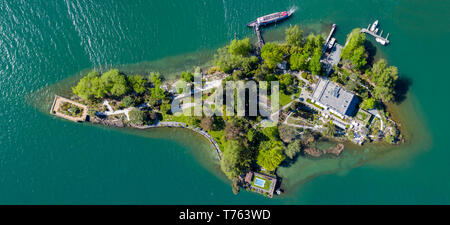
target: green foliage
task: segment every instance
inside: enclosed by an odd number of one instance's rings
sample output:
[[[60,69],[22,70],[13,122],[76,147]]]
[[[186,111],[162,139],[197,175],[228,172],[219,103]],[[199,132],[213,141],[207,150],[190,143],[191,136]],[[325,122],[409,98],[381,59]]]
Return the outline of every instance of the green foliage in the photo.
[[[181,74],[181,78],[186,82],[190,82],[194,81],[194,74],[190,72],[183,71]]]
[[[301,53],[295,53],[290,56],[290,61],[289,61],[291,69],[294,70],[304,70],[308,69],[308,60],[310,56],[308,52],[305,52]]]
[[[286,157],[283,153],[283,146],[281,142],[279,141],[265,141],[260,144],[259,153],[257,157],[257,164],[266,169],[269,171],[274,171],[279,165]]]
[[[387,62],[383,59],[376,62],[371,70],[368,74],[370,78],[375,84],[373,92],[374,96],[378,99],[382,99],[389,102],[394,100],[395,89],[395,85],[398,78],[398,71],[397,67],[391,66],[387,68]]]
[[[127,96],[123,98],[121,102],[121,106],[125,108],[127,108],[134,105],[134,102],[132,97],[131,96]]]
[[[142,94],[145,90],[145,85],[146,81],[143,76],[139,75],[134,75],[132,76],[128,76],[128,81],[132,89],[138,94]]]
[[[297,25],[293,26],[288,27],[285,32],[286,36],[286,43],[290,45],[299,46],[302,44],[303,40],[303,30]]]
[[[112,69],[102,74],[101,79],[107,92],[115,96],[121,96],[125,94],[129,91],[129,87],[125,76],[121,74],[120,74],[118,69]]]
[[[161,80],[161,74],[158,72],[150,72],[149,76],[149,80],[151,83],[155,83],[157,80]]]
[[[297,135],[297,132],[296,128],[290,126],[284,125],[280,125],[278,129],[280,138],[283,142],[288,143],[289,143],[295,139]]]
[[[131,123],[137,125],[144,125],[145,121],[145,113],[142,111],[138,109],[134,109],[129,112],[130,122]]]
[[[355,29],[350,33],[349,37],[350,39],[346,46],[343,49],[341,53],[341,58],[350,60],[355,68],[359,70],[363,68],[366,64],[367,62],[366,60],[368,55],[367,54],[365,50],[364,43],[366,38],[365,34],[360,32],[360,29]]]
[[[283,59],[283,53],[279,46],[280,45],[278,45],[274,43],[268,43],[264,45],[261,50],[261,56],[264,60],[264,62],[268,67],[270,69],[274,69],[278,63],[281,63]]]
[[[159,86],[161,86],[161,82],[160,80],[156,80],[156,81],[153,88],[151,88],[151,98],[157,101],[161,100],[165,97],[164,90]]]
[[[333,125],[332,121],[330,121],[326,123],[325,126],[326,130],[325,131],[325,135],[333,137],[334,135],[335,137],[336,132],[336,128],[334,124]]]
[[[321,64],[320,60],[322,53],[320,49],[316,48],[314,51],[314,53],[309,63],[309,69],[313,75],[316,75],[320,73],[321,69]]]
[[[274,141],[278,141],[280,137],[279,138],[279,134],[278,127],[274,126],[272,127],[267,127],[262,130],[262,133],[268,138],[270,139],[268,140]]]
[[[245,74],[240,70],[234,70],[232,75],[233,79],[233,80],[237,81],[241,80],[245,78]]]
[[[91,71],[87,75],[80,79],[80,80],[76,86],[72,88],[74,94],[85,100],[92,100],[95,98],[103,98],[107,92],[107,91],[102,82],[99,73],[95,71]]]
[[[294,83],[294,79],[293,79],[292,75],[288,74],[281,74],[283,75],[279,75],[278,78],[280,86],[280,89],[286,93],[290,92],[287,89]]]
[[[365,110],[372,109],[375,107],[376,100],[373,98],[367,98],[369,99],[364,99],[362,103],[360,105],[361,108]]]
[[[246,38],[242,40],[235,40],[237,39],[232,40],[230,44],[228,49],[230,54],[232,55],[247,56],[249,55],[252,48],[252,46],[249,38]]]
[[[302,148],[301,141],[299,140],[295,140],[294,142],[290,143],[287,147],[285,151],[285,154],[291,159],[293,159],[297,154],[301,152],[301,146]]]
[[[252,159],[248,154],[249,151],[246,151],[238,141],[229,141],[224,143],[223,156],[221,162],[220,160],[220,165],[222,170],[228,178],[232,180],[240,175],[244,171],[249,168],[251,163]]]

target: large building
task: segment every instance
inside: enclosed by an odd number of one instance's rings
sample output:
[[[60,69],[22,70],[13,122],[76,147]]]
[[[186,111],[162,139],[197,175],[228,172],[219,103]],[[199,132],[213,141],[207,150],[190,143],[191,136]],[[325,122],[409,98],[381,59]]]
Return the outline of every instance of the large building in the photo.
[[[352,93],[346,90],[342,87],[334,83],[324,79],[320,79],[319,83],[314,91],[312,98],[313,101],[331,112],[343,118],[347,116],[354,116],[356,107],[358,102],[357,97]]]

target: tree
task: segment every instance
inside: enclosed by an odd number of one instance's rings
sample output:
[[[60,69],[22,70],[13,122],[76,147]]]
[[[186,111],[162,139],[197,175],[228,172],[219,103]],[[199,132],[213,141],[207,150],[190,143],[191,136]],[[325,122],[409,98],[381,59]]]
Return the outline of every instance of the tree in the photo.
[[[186,82],[190,82],[194,81],[194,74],[190,72],[183,71],[181,74],[181,78]]]
[[[366,60],[368,55],[365,50],[364,43],[366,38],[365,34],[360,32],[360,29],[357,28],[352,31],[349,35],[349,40],[346,46],[342,49],[341,56],[343,59],[347,59],[351,61],[354,67],[359,70],[363,68],[366,64],[367,62]]]
[[[398,68],[393,66],[387,67],[387,61],[383,59],[376,62],[373,67],[369,74],[370,79],[376,84],[373,91],[374,97],[378,99],[382,99],[389,102],[394,100],[395,89],[395,85],[398,78]]]
[[[129,110],[130,123],[137,125],[144,125],[145,121],[145,116],[144,112],[138,109],[134,109],[130,111]]]
[[[272,127],[267,127],[262,130],[262,133],[268,138],[272,141],[278,141],[279,139],[279,134],[278,127],[274,126]]]
[[[154,87],[152,88],[151,89],[151,98],[152,98],[158,101],[163,99],[165,97],[164,90],[159,86],[161,86],[161,82],[162,81],[158,80],[154,83]]]
[[[257,164],[266,169],[269,171],[274,171],[285,158],[286,157],[283,153],[283,146],[281,142],[279,141],[275,142],[265,141],[260,144],[259,153],[257,157]]]
[[[212,118],[208,116],[205,116],[201,119],[200,126],[203,130],[208,130],[206,131],[212,130],[213,126],[213,120]]]
[[[150,82],[154,83],[158,80],[161,80],[161,74],[158,72],[150,72],[149,77]]]
[[[228,48],[230,54],[233,55],[247,56],[249,55],[252,48],[252,46],[249,38],[246,38],[242,40],[235,40],[237,39],[232,40]]]
[[[283,74],[278,77],[278,78],[280,86],[280,89],[284,91],[286,93],[289,86],[291,86],[294,82],[294,80],[290,74]]]
[[[320,49],[315,49],[314,52],[313,56],[312,56],[310,61],[309,62],[309,69],[313,75],[316,75],[320,73],[321,69],[321,64],[320,60],[322,53]]]
[[[252,158],[248,157],[247,152],[238,141],[228,141],[224,143],[223,156],[221,162],[220,160],[220,165],[222,170],[228,178],[232,180],[238,177],[245,169],[249,168]]]
[[[286,143],[290,143],[293,139],[294,140],[297,135],[297,130],[293,127],[285,125],[281,125],[278,127],[280,139],[284,142]]]
[[[302,148],[301,141],[299,140],[295,140],[295,141],[289,144],[286,149],[285,154],[291,159],[293,159],[297,154],[301,152],[301,146]]]
[[[125,108],[127,108],[133,105],[134,102],[132,97],[131,96],[127,96],[123,98],[121,102],[121,105]]]
[[[225,128],[225,132],[227,140],[233,140],[237,139],[241,136],[244,136],[246,133],[246,131],[243,126],[245,125],[239,120],[234,118],[228,121],[227,122]]]
[[[117,96],[121,96],[125,94],[129,91],[129,87],[125,76],[121,74],[120,74],[118,69],[112,69],[102,74],[101,79],[107,91],[112,95]]]
[[[165,114],[169,113],[169,112],[171,109],[171,104],[167,102],[166,102],[162,104],[161,103],[160,109],[161,113]]]
[[[128,76],[128,81],[132,89],[138,94],[140,94],[144,92],[145,90],[145,84],[146,82],[143,76],[139,75],[135,75],[131,76]]]
[[[233,80],[237,81],[241,80],[245,78],[245,74],[240,70],[234,70],[232,75],[233,79]]]
[[[325,126],[326,130],[325,131],[325,135],[332,137],[336,134],[336,128],[332,121],[328,121],[330,122],[327,122]]]
[[[294,70],[306,70],[308,67],[308,60],[310,56],[308,52],[305,52],[301,53],[295,53],[290,56],[290,61],[289,61],[291,69]]]
[[[374,98],[367,98],[369,99],[364,99],[360,106],[361,108],[365,110],[372,109],[375,107],[375,102],[376,102]]]
[[[87,75],[80,79],[76,86],[72,88],[73,93],[83,99],[88,100],[92,100],[95,98],[103,98],[107,92],[107,91],[101,80],[99,73],[93,70],[94,71],[89,72]]]
[[[277,44],[273,43],[268,43],[264,45],[261,50],[261,56],[264,60],[264,62],[268,67],[270,69],[274,69],[278,63],[281,63],[283,59],[283,53]]]
[[[288,27],[285,32],[286,36],[286,43],[290,45],[299,46],[302,44],[303,40],[303,30],[297,25],[293,26]]]

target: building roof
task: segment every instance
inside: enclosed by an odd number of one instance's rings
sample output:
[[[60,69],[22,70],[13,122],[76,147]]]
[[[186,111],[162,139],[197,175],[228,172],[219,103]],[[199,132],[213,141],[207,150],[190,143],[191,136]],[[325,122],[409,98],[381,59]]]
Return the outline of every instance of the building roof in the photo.
[[[313,94],[312,99],[320,103],[333,109],[337,112],[343,115],[352,116],[354,112],[356,106],[357,100],[356,96],[352,93],[346,90],[342,87],[334,83],[329,81],[330,80],[321,79],[315,90]]]

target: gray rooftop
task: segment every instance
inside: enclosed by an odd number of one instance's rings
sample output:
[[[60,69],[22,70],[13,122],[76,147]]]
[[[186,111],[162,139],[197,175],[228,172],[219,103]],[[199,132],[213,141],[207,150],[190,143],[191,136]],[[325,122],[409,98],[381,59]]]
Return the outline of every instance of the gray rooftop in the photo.
[[[321,79],[315,90],[313,94],[312,99],[316,101],[333,109],[343,115],[352,116],[354,112],[357,102],[356,96],[352,93],[346,90],[342,87],[334,83],[329,81],[330,80]]]

